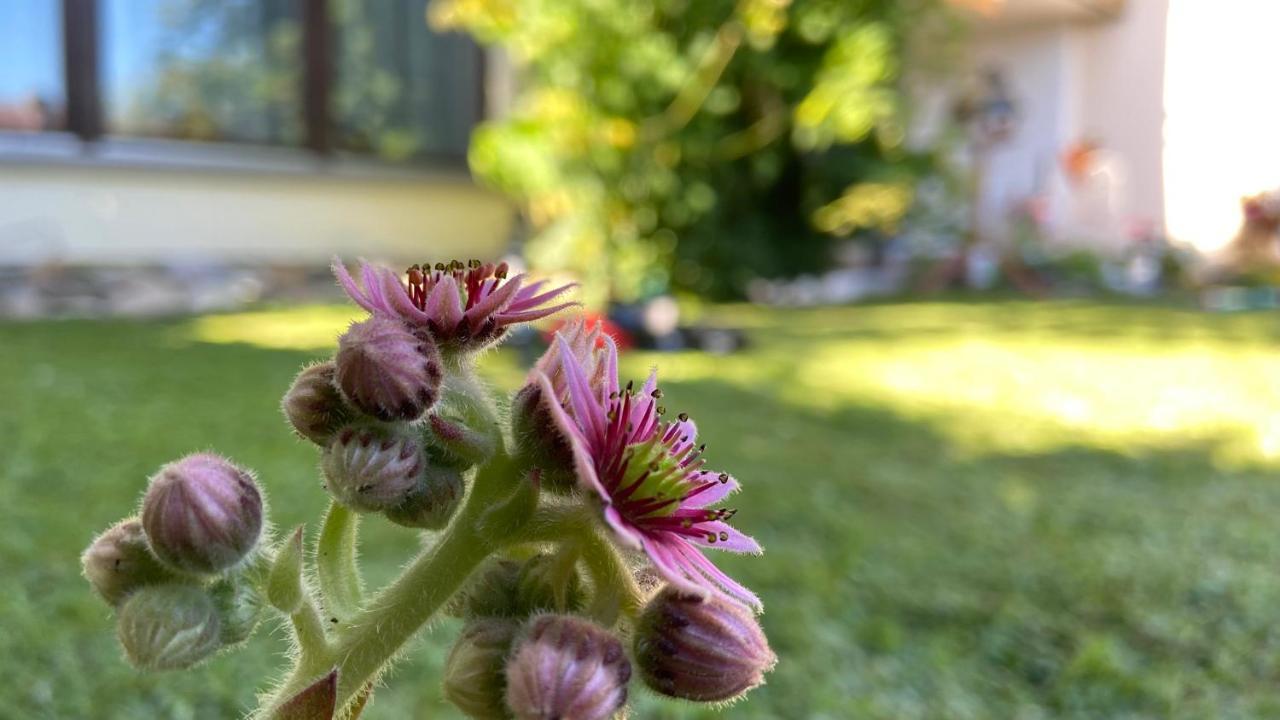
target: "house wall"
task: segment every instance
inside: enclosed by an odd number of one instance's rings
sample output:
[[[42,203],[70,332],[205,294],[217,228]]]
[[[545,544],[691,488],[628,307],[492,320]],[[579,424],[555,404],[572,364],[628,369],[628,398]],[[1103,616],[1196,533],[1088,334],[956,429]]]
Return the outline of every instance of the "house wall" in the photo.
[[[1170,234],[1209,250],[1222,245],[1233,236],[1241,221],[1240,198],[1280,186],[1280,94],[1276,88],[1277,35],[1280,30],[1280,3],[1272,0],[1171,0],[1169,7],[1164,89],[1165,124],[1163,158],[1167,224]]]
[[[188,262],[322,264],[334,253],[394,259],[491,258],[503,253],[512,233],[512,210],[503,200],[474,186],[462,176],[384,178],[317,174],[191,170],[31,163],[0,165],[0,265],[27,265],[50,261],[95,264]]]

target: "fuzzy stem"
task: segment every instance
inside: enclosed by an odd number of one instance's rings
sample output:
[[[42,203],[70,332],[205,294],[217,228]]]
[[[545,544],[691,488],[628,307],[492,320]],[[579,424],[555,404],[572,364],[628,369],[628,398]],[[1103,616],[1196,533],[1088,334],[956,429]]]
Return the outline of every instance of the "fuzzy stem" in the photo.
[[[322,647],[321,653],[304,652],[282,685],[263,700],[253,718],[267,718],[272,710],[334,666],[339,670],[338,707],[342,708],[382,672],[405,644],[463,584],[473,571],[493,550],[506,544],[508,536],[517,534],[514,527],[500,538],[479,531],[477,519],[505,494],[509,494],[517,481],[511,477],[513,465],[507,456],[499,455],[477,473],[467,505],[436,545],[423,551],[392,584],[385,588],[345,624],[336,642]],[[314,607],[308,602],[300,613],[309,607],[318,627],[320,618],[314,615]],[[303,618],[302,626],[311,627],[309,619]],[[322,641],[324,628],[318,628]]]
[[[356,559],[357,536],[359,516],[341,504],[332,502],[316,543],[316,569],[322,596],[327,610],[342,621],[358,613],[363,601],[362,583]]]
[[[329,646],[323,623],[313,601],[308,596],[290,616],[302,663],[309,663],[328,654]]]
[[[619,612],[633,618],[639,611],[641,604],[641,594],[632,574],[612,544],[599,536],[595,529],[582,528],[583,538],[579,545],[583,560],[592,578],[594,596],[588,613],[604,625],[609,626],[616,622]]]

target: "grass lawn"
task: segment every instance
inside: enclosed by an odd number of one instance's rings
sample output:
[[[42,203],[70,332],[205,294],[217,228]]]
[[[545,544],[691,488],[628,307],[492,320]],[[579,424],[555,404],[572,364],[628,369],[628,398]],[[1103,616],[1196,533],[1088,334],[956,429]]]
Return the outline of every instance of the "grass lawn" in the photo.
[[[729,357],[630,354],[624,370],[635,377],[659,362],[671,412],[687,411],[700,421],[713,466],[732,471],[744,482],[736,523],[764,543],[765,559],[715,558],[765,599],[764,623],[781,661],[769,684],[726,713],[734,718],[1235,718],[1280,716],[1280,439],[1280,326],[1274,315],[1209,316],[1177,309],[1089,303],[934,302],[786,312],[721,307],[716,319],[751,331],[752,350]],[[0,325],[0,708],[22,718],[225,718],[245,708],[285,644],[274,624],[246,648],[187,673],[143,677],[120,661],[108,613],[78,576],[77,555],[96,532],[130,511],[149,473],[165,461],[196,449],[215,448],[258,470],[280,528],[317,518],[324,502],[313,448],[291,437],[276,406],[298,365],[322,353],[350,311],[319,308],[149,323],[80,321]],[[369,718],[455,717],[439,697],[437,680],[447,634],[426,635],[376,698]],[[390,578],[418,541],[411,532],[370,521],[362,550],[373,583]],[[637,718],[715,717],[723,714],[637,694]],[[491,356],[494,382],[510,386],[522,377],[514,352]]]

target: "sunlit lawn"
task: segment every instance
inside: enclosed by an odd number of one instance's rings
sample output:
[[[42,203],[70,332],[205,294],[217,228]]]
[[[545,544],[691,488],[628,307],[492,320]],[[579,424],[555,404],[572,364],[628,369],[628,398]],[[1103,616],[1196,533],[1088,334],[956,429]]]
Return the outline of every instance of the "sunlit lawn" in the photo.
[[[712,314],[718,321],[750,330],[752,349],[731,357],[631,355],[625,369],[634,376],[660,363],[670,408],[697,417],[713,462],[744,481],[737,521],[767,547],[764,559],[716,558],[765,598],[765,625],[782,662],[767,686],[726,714],[743,718],[1272,717],[1280,715],[1280,495],[1280,325],[1274,315],[1210,316],[1177,309],[1113,305],[944,302],[785,312],[726,307]],[[351,314],[345,309],[319,308],[158,323],[78,322],[0,325],[0,672],[0,715],[30,718],[234,718],[284,647],[280,631],[262,633],[248,648],[189,673],[141,677],[119,661],[107,612],[80,581],[75,557],[95,532],[131,509],[147,475],[168,458],[212,446],[259,470],[281,528],[314,519],[323,505],[314,449],[291,437],[279,415],[277,401],[297,366],[320,353]],[[426,636],[377,697],[369,718],[455,717],[438,699],[438,671],[447,633]],[[389,578],[418,542],[410,532],[370,523],[363,548],[373,581]],[[640,696],[637,718],[718,716]],[[521,377],[514,352],[493,355],[495,382],[509,386]]]

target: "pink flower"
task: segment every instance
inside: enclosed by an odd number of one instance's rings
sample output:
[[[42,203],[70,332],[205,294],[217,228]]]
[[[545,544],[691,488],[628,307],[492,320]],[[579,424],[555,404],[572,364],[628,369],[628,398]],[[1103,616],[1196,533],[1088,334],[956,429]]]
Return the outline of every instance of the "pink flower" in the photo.
[[[576,303],[547,304],[574,286],[568,285],[548,288],[546,280],[525,285],[523,273],[507,279],[508,269],[505,263],[496,265],[473,260],[466,266],[456,260],[448,264],[437,263],[434,269],[413,265],[406,272],[404,281],[395,270],[361,261],[362,289],[336,256],[333,262],[334,275],[352,300],[372,314],[401,319],[413,328],[425,328],[440,345],[457,349],[480,347],[500,337],[510,325],[534,320],[550,315]]]
[[[576,326],[570,329],[572,344],[560,333],[535,373],[558,426],[571,446],[578,482],[602,500],[604,520],[624,544],[643,551],[663,577],[674,586],[699,595],[715,590],[751,607],[760,607],[758,597],[714,566],[699,550],[699,546],[756,554],[762,551],[755,541],[727,524],[735,510],[711,507],[736,490],[739,484],[729,475],[705,469],[702,455],[706,445],[696,445],[696,426],[683,412],[676,421],[664,421],[655,371],[637,394],[630,383],[623,389],[618,384],[616,348],[608,337]],[[596,350],[597,337],[604,345]]]

